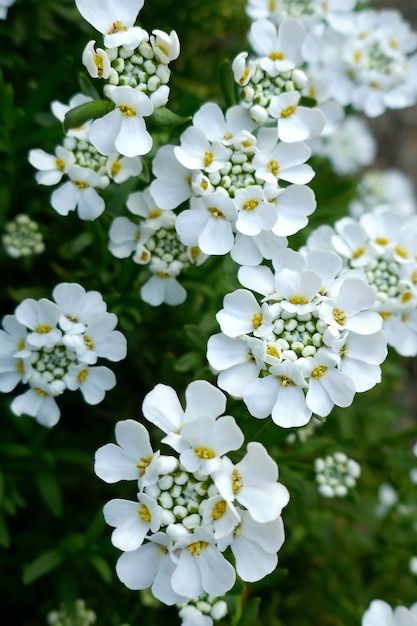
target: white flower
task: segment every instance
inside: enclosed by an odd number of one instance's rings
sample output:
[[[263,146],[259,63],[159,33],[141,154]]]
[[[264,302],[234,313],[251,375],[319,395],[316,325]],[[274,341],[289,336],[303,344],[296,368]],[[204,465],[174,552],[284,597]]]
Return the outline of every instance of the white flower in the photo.
[[[30,382],[31,388],[14,399],[11,404],[11,409],[15,415],[19,416],[25,414],[35,418],[39,423],[47,427],[54,427],[59,420],[60,416],[60,410],[54,398],[64,392],[65,386],[64,382],[56,380],[51,383],[47,383],[41,375],[36,374],[31,377]]]
[[[265,19],[263,20],[255,21],[251,26],[248,36],[249,42],[256,53],[261,57],[260,62],[260,66],[272,76],[294,69],[301,62],[300,48],[306,34],[305,30],[299,22],[290,20],[282,22],[277,31],[276,26],[270,21]]]
[[[173,547],[176,562],[176,566],[171,578],[171,583],[175,592],[190,599],[198,597],[205,592],[215,596],[222,595],[233,587],[236,575],[233,567],[225,558],[214,544],[214,538],[203,529],[198,528],[192,533],[180,538]]]
[[[121,157],[118,153],[109,157],[106,164],[106,169],[109,176],[113,181],[119,184],[127,180],[132,177],[138,176],[142,172],[143,166],[141,159],[138,157]]]
[[[166,64],[178,58],[180,51],[180,45],[177,33],[173,30],[169,35],[161,30],[156,29],[152,31],[152,35],[150,39],[150,43],[157,59],[162,63]]]
[[[51,155],[40,149],[33,149],[29,151],[28,160],[32,166],[39,170],[35,175],[36,181],[40,184],[50,186],[54,185],[61,181],[64,175],[68,173],[75,163],[75,157],[73,153],[58,145],[55,151],[55,155]]]
[[[264,303],[260,306],[253,294],[249,291],[243,289],[239,289],[229,294],[224,297],[224,308],[216,314],[216,318],[225,334],[230,337],[234,338],[247,333],[253,332],[254,336],[258,337],[262,337],[268,334],[272,331],[273,327],[272,321],[273,317],[272,310],[268,304]]]
[[[144,493],[139,493],[137,502],[120,499],[115,499],[108,502],[104,507],[103,512],[106,523],[115,528],[112,534],[111,540],[114,546],[124,551],[128,551],[135,550],[141,546],[145,537],[150,529],[151,533],[156,533],[160,528],[162,516],[162,510],[155,500],[151,498]]]
[[[174,148],[175,155],[179,162],[185,167],[191,170],[204,170],[208,172],[215,172],[221,169],[225,164],[231,154],[231,150],[227,148],[218,141],[210,142],[204,131],[196,127],[190,127],[181,135],[181,145]]]
[[[116,104],[114,109],[92,123],[89,137],[91,142],[100,153],[106,155],[111,155],[116,152],[128,157],[133,157],[146,154],[152,149],[152,137],[148,132],[143,118],[152,114],[154,107],[147,95],[129,86],[120,86],[113,89],[109,98]]]
[[[76,283],[61,283],[54,288],[52,293],[53,297],[61,312],[59,323],[60,328],[66,332],[77,333],[81,333],[85,331],[90,318],[98,313],[106,313],[107,307],[102,296],[98,291],[87,291],[80,285]]]
[[[84,335],[66,335],[63,339],[64,344],[76,352],[80,361],[87,364],[94,364],[100,356],[116,362],[126,357],[127,343],[125,338],[121,332],[114,329],[117,323],[117,316],[111,313],[104,312],[91,315],[86,325],[86,329]]]
[[[318,109],[310,109],[303,106],[299,106],[300,97],[300,93],[294,91],[273,97],[269,106],[269,112],[272,117],[278,119],[278,135],[280,140],[289,143],[303,141],[320,134],[324,128],[325,120],[323,113]]]
[[[91,97],[81,93],[77,93],[69,99],[68,105],[56,100],[52,101],[51,106],[52,113],[59,121],[63,122],[67,113],[72,109],[79,105],[84,104],[93,100]],[[91,121],[87,121],[81,126],[74,129],[70,129],[66,134],[67,137],[70,137],[75,139],[88,141],[88,135],[91,123]]]
[[[144,0],[125,0],[122,4],[114,0],[102,0],[99,2],[92,2],[89,0],[76,0],[77,9],[85,20],[90,23],[93,27],[104,35],[104,43],[106,47],[111,48],[117,47],[121,45],[130,46],[134,49],[141,40],[141,29],[133,27],[138,14],[144,5]]]
[[[69,365],[68,372],[64,377],[65,382],[69,390],[80,390],[85,401],[91,405],[95,405],[101,402],[105,396],[105,392],[115,387],[116,383],[116,378],[113,372],[108,368],[104,366],[99,366],[91,367],[83,363],[75,365]]]
[[[233,225],[236,219],[237,212],[233,201],[223,191],[219,190],[202,198],[199,202],[194,204],[192,209],[183,211],[178,215],[175,226],[181,240],[186,246],[197,246],[206,254],[223,255],[230,251],[234,244]]]
[[[191,186],[191,170],[183,166],[177,159],[174,152],[174,146],[166,145],[158,149],[152,164],[153,170],[156,180],[152,181],[150,188],[151,193],[159,207],[164,210],[169,209],[174,209],[184,202],[189,199],[192,193]]]
[[[172,587],[171,578],[176,566],[171,556],[172,540],[164,533],[158,532],[149,539],[151,540],[135,550],[123,553],[119,558],[116,564],[116,571],[119,578],[129,589],[136,590],[151,587],[152,593],[156,598],[167,605],[171,605],[184,602],[189,598],[175,592]]]
[[[228,501],[236,500],[247,509],[252,518],[257,522],[264,523],[272,521],[278,518],[289,500],[289,493],[283,485],[277,482],[278,476],[278,467],[260,442],[250,442],[247,447],[247,452],[243,459],[235,465],[226,457],[223,458],[221,468],[214,473],[213,479],[221,495]]]
[[[47,299],[43,298],[38,301],[28,298],[17,306],[15,313],[18,322],[32,331],[28,334],[27,339],[28,343],[33,347],[40,348],[45,347],[49,348],[54,346],[61,338],[62,333],[57,327],[61,314],[58,306]]]
[[[311,150],[304,142],[298,142],[290,144],[279,142],[276,129],[265,128],[261,128],[258,133],[257,140],[257,146],[259,150],[255,155],[253,161],[256,177],[263,180],[268,183],[276,183],[277,180],[284,180],[291,183],[300,184],[305,184],[311,181],[315,173],[310,166],[304,163],[311,156]]]
[[[110,60],[105,50],[99,48],[95,49],[95,41],[93,40],[88,42],[82,54],[82,61],[87,70],[92,78],[99,78],[108,79],[111,74],[112,69]]]
[[[261,523],[255,521],[247,511],[239,511],[242,519],[233,534],[233,538],[225,543],[230,541],[230,546],[235,559],[235,565],[237,573],[242,580],[248,582],[254,582],[262,579],[276,568],[278,561],[277,553],[283,544],[285,539],[284,528],[281,516],[269,522]]]
[[[175,276],[168,275],[164,272],[165,267],[161,269],[161,276],[158,271],[141,287],[140,292],[141,297],[144,301],[153,306],[158,306],[165,303],[171,306],[176,306],[181,304],[186,300],[187,293],[183,286],[178,281]]]
[[[387,603],[385,601],[377,599],[372,601],[362,617],[362,626],[417,626],[417,614],[416,605],[413,605],[410,610],[403,606],[398,606],[394,609]]]
[[[108,483],[113,483],[123,480],[138,480],[141,487],[154,483],[160,474],[172,471],[176,468],[177,463],[173,457],[162,457],[153,451],[147,429],[137,421],[129,419],[117,423],[115,429],[117,445],[112,443],[106,444],[96,451],[94,471],[101,479]]]
[[[262,187],[254,185],[244,189],[239,189],[235,195],[235,205],[238,211],[238,215],[235,226],[238,231],[243,234],[252,236],[260,234],[264,230],[272,230],[276,223],[278,217],[277,208],[274,202],[270,202]]]
[[[318,490],[320,494],[327,498],[344,497],[356,486],[356,480],[360,477],[361,471],[360,465],[354,460],[349,458],[342,452],[336,452],[323,458],[316,458],[315,462],[316,480],[318,484]]]
[[[102,188],[102,179],[97,172],[91,169],[75,165],[71,167],[68,173],[69,180],[65,182],[51,194],[51,206],[61,215],[66,216],[71,211],[77,210],[79,217],[85,220],[94,220],[102,214],[105,208],[105,202],[97,192],[95,188]]]

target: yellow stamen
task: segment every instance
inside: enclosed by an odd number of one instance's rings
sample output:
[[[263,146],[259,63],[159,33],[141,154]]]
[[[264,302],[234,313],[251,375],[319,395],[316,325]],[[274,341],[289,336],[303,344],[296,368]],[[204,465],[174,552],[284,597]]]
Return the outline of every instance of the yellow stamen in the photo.
[[[206,167],[206,168],[210,166],[212,162],[214,157],[213,152],[209,151],[205,151],[203,159],[204,167]]]
[[[226,511],[227,505],[226,501],[222,500],[217,503],[213,509],[212,514],[213,519],[216,520],[220,519],[224,514]]]
[[[216,456],[214,451],[210,449],[201,447],[199,447],[194,449],[195,455],[202,459],[211,459],[216,457],[214,456]]]
[[[127,105],[119,105],[119,107],[118,107],[122,114],[128,117],[131,117],[136,116],[136,110],[134,107]]]
[[[245,202],[242,208],[247,211],[251,211],[255,209],[256,209],[259,204],[259,203],[256,199],[252,199],[246,202]]]
[[[34,388],[34,390],[37,394],[38,395],[42,398],[47,398],[49,395],[46,391],[38,387]]]
[[[262,313],[255,313],[252,318],[252,324],[254,329],[258,329],[261,325],[263,320],[263,316]]]
[[[365,248],[361,247],[358,247],[352,254],[352,258],[354,259],[358,258],[364,254],[365,252]]]
[[[280,381],[281,386],[285,386],[283,387],[290,386],[296,386],[296,385],[293,380],[286,376],[278,376],[277,374],[276,379]]]
[[[213,218],[218,219],[225,219],[225,215],[216,207],[208,207],[208,210],[211,214]]]
[[[89,183],[87,181],[83,181],[78,179],[72,179],[72,181],[71,181],[78,189],[83,190],[84,190],[90,187]]]
[[[333,312],[333,316],[336,322],[341,325],[343,326],[345,324],[347,317],[345,313],[340,309],[334,307]]]
[[[391,312],[386,311],[382,311],[381,310],[380,315],[384,321],[388,320],[391,315]]]
[[[83,338],[84,343],[89,350],[94,350],[95,345],[93,341],[90,336],[85,335]]]
[[[58,170],[60,171],[64,171],[65,167],[65,163],[64,160],[58,157],[58,158],[55,159],[55,162]]]
[[[35,328],[35,332],[39,333],[40,334],[46,334],[52,331],[54,329],[49,325],[45,324],[43,325],[39,325]]]
[[[203,541],[197,541],[187,546],[188,549],[192,556],[200,556],[203,549],[207,547],[210,543]]]
[[[81,370],[77,376],[77,379],[80,384],[84,383],[87,378],[89,374],[88,370],[86,369],[82,370]]]
[[[412,299],[412,297],[413,297],[411,292],[404,292],[401,296],[401,303],[405,303]]]
[[[390,241],[386,238],[382,237],[377,237],[375,240],[375,242],[379,245],[387,245],[389,242]]]
[[[156,46],[167,58],[169,55],[168,49],[163,46],[163,45],[159,43],[160,44],[156,44]]]
[[[311,375],[315,380],[319,380],[322,376],[323,377],[328,368],[325,366],[319,366],[313,370],[311,374]]]
[[[113,178],[118,174],[122,167],[121,162],[116,160],[112,165],[111,168],[111,175]]]
[[[16,365],[16,367],[18,374],[23,375],[25,372],[24,362],[21,360],[19,360]]]
[[[290,303],[296,305],[304,305],[308,303],[308,299],[303,296],[299,296],[295,295],[289,300]]]
[[[103,73],[103,60],[101,56],[99,55],[94,55],[93,59],[98,71],[98,75],[101,76]]]
[[[284,59],[284,55],[283,52],[278,52],[274,51],[276,52],[271,52],[269,55],[269,59],[274,61],[277,60],[282,60]]]
[[[137,512],[139,516],[142,521],[150,522],[152,518],[148,508],[147,506],[143,504],[141,508],[137,510]]]
[[[294,114],[296,110],[296,107],[294,106],[290,106],[281,111],[281,117],[283,118],[287,118]]]
[[[153,458],[152,456],[146,458],[142,456],[136,466],[138,468],[139,472],[139,476],[142,477],[145,473],[146,469],[150,464]]]
[[[278,358],[280,357],[278,350],[273,346],[268,346],[266,350],[266,353],[271,356]]]
[[[148,217],[151,219],[155,219],[161,216],[162,214],[162,210],[155,208],[149,212]]]
[[[235,468],[232,472],[232,490],[235,496],[236,496],[239,491],[243,486],[242,478],[239,474],[238,470]]]
[[[398,246],[395,249],[396,254],[401,257],[405,259],[408,258],[408,255],[406,250]]]
[[[274,160],[272,160],[266,164],[269,170],[274,176],[278,176],[279,171],[280,167],[278,162]]]
[[[123,24],[121,21],[116,21],[112,23],[112,27],[111,28],[107,33],[109,35],[114,34],[121,31],[126,31],[127,29]]]

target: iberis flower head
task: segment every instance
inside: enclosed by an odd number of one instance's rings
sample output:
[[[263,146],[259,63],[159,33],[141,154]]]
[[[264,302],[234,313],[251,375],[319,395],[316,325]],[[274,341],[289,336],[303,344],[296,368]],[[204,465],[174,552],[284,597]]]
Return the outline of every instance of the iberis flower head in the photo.
[[[281,514],[289,499],[288,491],[278,480],[278,467],[261,443],[248,443],[247,452],[237,464],[233,463],[228,454],[240,449],[245,439],[233,416],[223,415],[226,405],[226,397],[220,390],[204,380],[196,380],[187,387],[185,394],[186,404],[183,408],[174,389],[160,383],[145,397],[142,408],[144,417],[166,434],[161,441],[175,450],[176,456],[166,456],[152,450],[148,433],[144,425],[132,420],[120,421],[116,427],[117,444],[107,444],[96,452],[95,471],[106,482],[134,480],[132,500],[113,499],[104,506],[104,515],[107,523],[114,528],[111,542],[123,552],[117,561],[116,570],[121,581],[130,589],[152,588],[154,596],[166,604],[186,604],[191,600],[197,601],[205,595],[219,597],[232,588],[237,574],[245,581],[259,580],[275,569],[278,560],[277,553],[284,541],[284,532]],[[224,553],[229,546],[233,555],[234,565]]]
[[[122,333],[114,329],[117,323],[117,316],[107,312],[107,307],[99,292],[85,290],[81,285],[74,283],[63,283],[56,286],[53,292],[54,302],[43,297],[39,301],[29,298],[19,304],[14,315],[6,315],[3,320],[3,328],[0,332],[0,392],[10,392],[21,382],[30,388],[11,402],[11,411],[17,415],[27,414],[46,426],[52,427],[59,421],[60,411],[55,399],[66,390],[79,390],[87,403],[93,405],[102,401],[106,392],[116,385],[115,376],[109,368],[96,364],[100,357],[116,362],[126,357],[126,340]]]
[[[375,293],[375,300],[372,310],[379,313],[388,342],[401,356],[415,356],[417,352],[417,251],[416,247],[417,223],[416,216],[412,215],[399,219],[397,211],[391,209],[387,206],[379,206],[356,219],[349,217],[343,218],[335,223],[334,228],[327,226],[320,227],[311,234],[307,244],[309,248],[334,250],[343,258],[345,270],[359,269],[365,273],[369,284]]]
[[[242,266],[238,273],[239,280],[244,287],[224,296],[224,307],[216,316],[222,332],[211,337],[208,342],[207,358],[214,371],[218,373],[218,385],[233,396],[242,398],[253,417],[264,418],[270,415],[276,424],[283,427],[304,426],[313,413],[325,418],[335,405],[345,407],[350,405],[356,392],[365,391],[380,381],[380,364],[386,356],[386,338],[381,329],[382,321],[379,315],[371,310],[375,303],[375,295],[364,274],[351,270],[339,275],[343,260],[333,252],[314,251],[304,254],[285,248],[273,257],[273,271],[265,266],[254,267]]]
[[[245,108],[239,105],[231,107],[224,114],[215,103],[207,103],[195,114],[192,125],[181,136],[179,146],[169,148],[165,146],[158,151],[154,165],[155,178],[150,188],[157,203],[162,209],[173,209],[188,200],[190,205],[178,214],[176,229],[182,242],[188,246],[198,246],[204,254],[221,255],[229,252],[236,262],[256,265],[264,258],[271,258],[277,247],[286,244],[286,237],[297,232],[307,224],[309,215],[315,210],[316,204],[313,192],[306,184],[314,177],[314,171],[306,162],[310,155],[310,149],[301,141],[286,145],[280,142],[276,128],[261,127],[255,134],[256,125]]]
[[[417,626],[417,603],[414,603],[409,609],[403,606],[398,606],[393,609],[388,603],[380,599],[372,600],[362,618],[361,626]]]
[[[158,306],[164,303],[171,305],[178,305],[184,302],[187,295],[186,291],[179,281],[180,276],[191,265],[201,265],[207,257],[198,246],[187,246],[180,240],[175,228],[177,216],[173,211],[160,209],[155,202],[149,188],[145,190],[131,193],[127,200],[127,207],[130,213],[130,218],[122,216],[116,217],[112,223],[109,232],[110,238],[109,249],[112,254],[119,258],[131,257],[134,262],[143,269],[138,269],[142,285],[140,291],[142,299],[153,306]]]

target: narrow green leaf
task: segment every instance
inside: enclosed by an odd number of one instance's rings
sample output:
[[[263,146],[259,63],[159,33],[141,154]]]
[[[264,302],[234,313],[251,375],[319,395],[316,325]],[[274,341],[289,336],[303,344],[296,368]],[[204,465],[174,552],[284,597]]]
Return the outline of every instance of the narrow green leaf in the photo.
[[[96,119],[103,116],[114,109],[114,102],[99,99],[79,105],[67,112],[64,119],[63,126],[65,131],[75,128],[80,128],[88,121]]]
[[[171,111],[165,107],[160,107],[155,109],[151,116],[148,118],[151,123],[157,126],[173,128],[174,127],[179,126],[188,122],[192,119],[191,116],[183,117]]]
[[[48,508],[54,515],[58,517],[62,516],[63,510],[61,489],[59,483],[54,475],[50,473],[43,472],[38,474],[36,478],[39,490],[43,500]]]
[[[113,572],[108,564],[101,556],[97,555],[92,555],[89,557],[89,561],[92,566],[98,573],[100,575],[104,582],[109,583],[113,580]]]
[[[237,104],[236,86],[230,61],[226,59],[220,64],[219,69],[219,80],[222,91],[226,104],[228,108]]]
[[[25,568],[23,576],[23,584],[30,584],[56,568],[63,562],[63,554],[57,550],[49,550],[51,551],[44,552]]]

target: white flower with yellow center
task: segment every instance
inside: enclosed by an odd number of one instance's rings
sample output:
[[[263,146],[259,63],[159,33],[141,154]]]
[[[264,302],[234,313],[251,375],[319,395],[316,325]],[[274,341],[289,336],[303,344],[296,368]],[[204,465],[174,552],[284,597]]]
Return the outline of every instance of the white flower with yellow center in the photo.
[[[154,499],[149,497],[146,493],[139,493],[137,501],[132,501],[121,499],[114,499],[108,502],[103,508],[103,512],[106,523],[115,528],[112,534],[111,539],[114,546],[124,551],[128,551],[135,550],[141,546],[145,537],[150,530],[153,534],[159,531],[162,519],[162,509]]]
[[[53,192],[51,196],[51,206],[61,215],[66,216],[72,211],[77,210],[80,219],[89,220],[94,220],[102,214],[105,208],[105,203],[102,197],[97,193],[96,188],[103,188],[103,182],[98,173],[91,169],[74,165],[68,172],[68,180],[55,190]]]
[[[161,30],[156,29],[152,31],[152,35],[150,38],[150,43],[156,56],[160,62],[167,64],[171,61],[177,59],[180,53],[180,44],[177,33],[173,30],[169,35]]]
[[[29,382],[30,388],[22,394],[16,397],[12,402],[10,407],[13,413],[18,416],[25,414],[35,418],[41,424],[47,427],[54,427],[59,420],[60,416],[60,410],[54,398],[64,393],[66,385],[62,380],[54,380],[51,382],[47,382],[42,374],[36,373],[31,376]]]
[[[38,301],[28,298],[18,305],[15,312],[16,318],[21,325],[25,326],[31,331],[27,336],[27,342],[33,348],[52,348],[61,339],[62,333],[58,326],[59,319],[61,314],[59,308],[56,304],[45,298],[43,298]]]
[[[142,39],[141,29],[134,26],[138,13],[144,5],[144,0],[125,0],[122,4],[116,0],[103,0],[90,2],[90,0],[76,0],[76,6],[82,17],[104,36],[104,43],[106,47],[113,48],[123,45],[128,45],[135,48]]]
[[[312,109],[308,108],[299,104],[302,95],[298,91],[294,91],[276,96],[272,97],[269,107],[269,113],[272,118],[277,119],[279,139],[284,142],[290,143],[302,141],[321,134],[325,124],[325,118],[322,112],[318,108]]]
[[[150,186],[150,190],[158,206],[163,210],[172,210],[190,198],[192,194],[191,183],[191,170],[181,164],[177,159],[174,152],[174,146],[168,145],[159,148],[153,160],[152,166],[155,177]]]
[[[119,361],[125,357],[127,344],[126,339],[120,331],[114,330],[117,324],[117,315],[105,312],[91,315],[86,325],[85,333],[81,335],[77,334],[72,335],[68,334],[63,337],[63,342],[67,347],[76,352],[79,362],[92,365],[96,363],[99,357],[103,357],[114,362]]]
[[[92,123],[89,136],[91,142],[100,153],[108,156],[117,152],[123,156],[134,157],[146,154],[152,149],[152,138],[147,129],[143,118],[152,115],[154,107],[149,97],[140,91],[128,86],[122,86],[113,88],[109,98],[114,102],[116,108]]]
[[[300,49],[306,34],[305,28],[298,22],[294,20],[283,21],[278,28],[270,21],[265,19],[256,21],[252,24],[248,36],[249,42],[254,51],[261,57],[260,62],[260,66],[272,76],[291,70],[300,64],[301,60]]]
[[[80,333],[84,332],[91,317],[99,313],[105,313],[107,310],[107,306],[103,299],[102,295],[97,291],[87,291],[80,285],[76,283],[61,283],[54,288],[52,293],[53,297],[61,312],[59,323],[60,328],[69,334]]]
[[[79,389],[85,401],[92,406],[102,402],[105,396],[105,392],[115,387],[116,383],[116,378],[113,372],[108,368],[104,366],[90,366],[84,363],[80,363],[76,365],[69,365],[67,374],[63,377],[68,389],[74,391]]]
[[[29,163],[39,171],[35,175],[36,181],[40,184],[50,186],[57,184],[61,181],[65,174],[67,174],[75,163],[75,155],[61,146],[56,146],[55,155],[48,154],[43,149],[33,149],[29,151],[28,157]]]
[[[106,51],[100,48],[95,49],[95,41],[93,40],[88,42],[82,54],[82,61],[87,70],[92,78],[96,78],[109,79],[112,73],[111,63]]]

